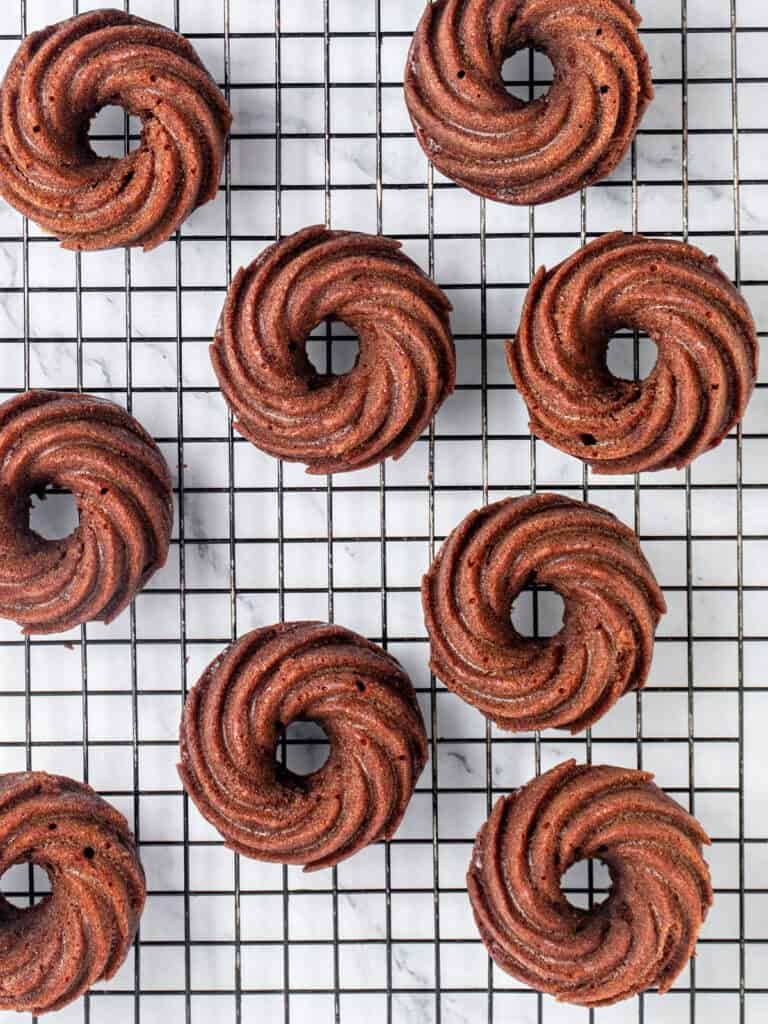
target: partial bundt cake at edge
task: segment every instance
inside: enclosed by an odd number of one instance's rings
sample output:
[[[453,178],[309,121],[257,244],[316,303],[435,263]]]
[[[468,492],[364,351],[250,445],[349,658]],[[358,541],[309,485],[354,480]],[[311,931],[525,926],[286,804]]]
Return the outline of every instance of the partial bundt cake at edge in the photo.
[[[113,621],[167,559],[173,519],[172,482],[167,464],[155,441],[131,415],[110,401],[83,394],[36,390],[26,392],[0,405],[0,616],[19,622],[25,633],[61,632],[91,620]],[[32,494],[41,494],[49,484],[71,492],[77,501],[79,523],[72,535],[60,540],[44,539],[30,528],[29,514]]]
[[[23,772],[0,775],[0,876],[15,864],[35,864],[46,871],[52,891],[29,908],[20,908],[0,895],[0,1009],[39,1015],[63,1008],[99,981],[113,977],[126,959],[138,927],[146,898],[146,884],[136,845],[124,816],[82,782],[41,772]]]
[[[109,9],[87,12],[28,35],[10,63],[0,91],[0,195],[15,208],[74,250],[95,250],[121,246],[140,246],[148,251],[169,237],[199,205],[216,198],[231,117],[225,100],[191,44],[177,32],[121,11]],[[96,156],[88,141],[90,122],[101,108],[116,104],[142,121],[141,146],[121,159]]]
[[[638,32],[640,14],[627,0],[582,0],[578,3],[564,3],[560,0],[439,0],[427,3],[412,42],[405,70],[405,99],[419,144],[440,172],[469,191],[499,202],[524,205],[549,202],[578,191],[612,173],[627,151],[653,94],[650,66]],[[530,46],[547,55],[553,66],[553,81],[545,93],[525,102],[507,91],[501,71],[507,57]]]

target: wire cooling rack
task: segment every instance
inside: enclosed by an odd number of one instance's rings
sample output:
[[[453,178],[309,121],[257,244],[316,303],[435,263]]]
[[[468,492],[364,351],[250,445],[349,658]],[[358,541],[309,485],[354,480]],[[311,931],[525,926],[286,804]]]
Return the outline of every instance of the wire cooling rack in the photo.
[[[603,480],[528,435],[524,408],[504,368],[503,349],[535,266],[557,261],[591,238],[615,228],[688,239],[717,254],[751,303],[764,337],[767,322],[768,142],[765,65],[768,18],[764,0],[638,0],[658,92],[629,157],[610,180],[552,206],[513,210],[472,197],[432,172],[414,140],[402,101],[401,68],[422,3],[416,0],[131,0],[130,11],[176,27],[192,39],[230,99],[236,119],[219,200],[194,214],[175,239],[153,253],[67,254],[7,207],[0,208],[0,386],[7,395],[30,386],[81,388],[122,401],[156,435],[176,473],[178,518],[169,565],[113,626],[90,625],[63,637],[23,640],[9,623],[0,626],[0,769],[45,769],[87,779],[129,817],[140,843],[151,895],[135,947],[119,976],[55,1018],[66,1022],[222,1022],[457,1024],[464,1022],[674,1024],[728,1020],[757,1024],[768,1019],[768,787],[761,769],[768,693],[768,397],[764,374],[742,429],[688,471]],[[429,729],[432,757],[397,838],[318,875],[247,861],[231,855],[183,796],[175,772],[177,727],[184,695],[206,663],[231,639],[258,625],[297,617],[332,618],[386,645],[412,672]],[[268,458],[234,436],[207,360],[207,348],[232,272],[278,236],[317,221],[393,235],[447,290],[454,304],[460,384],[431,429],[401,462],[320,482]],[[667,790],[696,813],[715,840],[709,856],[717,895],[695,961],[662,1001],[654,992],[614,1008],[592,1012],[559,1005],[516,984],[490,965],[471,919],[463,880],[473,837],[497,796],[568,756],[652,769]],[[584,736],[510,736],[497,731],[430,677],[417,583],[441,539],[473,506],[533,489],[554,489],[596,501],[636,527],[671,606],[660,630],[651,681]],[[24,33],[97,4],[67,0],[7,0],[0,10],[0,49],[7,62]],[[547,62],[524,52],[504,68],[511,90],[527,98],[547,87]],[[311,343],[317,365],[339,372],[351,365],[355,344],[333,325]],[[99,151],[121,154],[138,140],[120,111],[108,110],[93,126]],[[553,632],[557,603],[547,593],[527,595],[514,613],[520,629]],[[653,357],[647,341],[632,337],[611,346],[611,365],[629,375],[647,372]],[[290,731],[286,754],[293,767],[317,765],[323,756],[323,739],[307,728]],[[607,879],[598,867],[577,865],[566,880],[576,903],[601,899]],[[17,867],[5,877],[5,892],[21,906],[40,897],[47,879]],[[39,529],[66,533],[73,521],[66,497],[54,494],[35,515]]]

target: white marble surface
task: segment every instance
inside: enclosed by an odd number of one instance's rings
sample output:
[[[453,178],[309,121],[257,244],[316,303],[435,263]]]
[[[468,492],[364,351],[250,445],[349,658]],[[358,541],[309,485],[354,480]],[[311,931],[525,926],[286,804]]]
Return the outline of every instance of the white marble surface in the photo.
[[[138,826],[151,895],[142,926],[138,1000],[134,1000],[134,954],[104,995],[79,1002],[53,1018],[64,1023],[236,1021],[234,860],[192,807],[188,809],[188,888],[184,894],[184,806],[174,766],[184,664],[188,683],[232,636],[229,553],[231,500],[237,559],[235,633],[278,619],[277,494],[277,464],[245,443],[235,443],[234,480],[228,480],[227,415],[206,355],[227,279],[223,194],[194,215],[180,235],[152,254],[130,253],[130,364],[126,348],[126,257],[123,251],[82,257],[83,387],[124,402],[130,365],[133,411],[160,441],[174,471],[184,461],[185,575],[180,578],[178,542],[167,567],[136,602],[135,670],[127,614],[111,626],[89,625],[81,648],[79,632],[30,646],[32,767],[88,778]],[[732,438],[685,473],[668,472],[640,481],[637,519],[631,478],[589,485],[589,496],[639,528],[671,608],[660,629],[651,681],[641,701],[628,696],[592,731],[594,759],[652,769],[683,803],[694,786],[696,814],[718,841],[709,855],[718,895],[698,953],[696,1021],[739,1020],[739,930],[750,940],[743,954],[747,990],[764,987],[768,964],[768,895],[748,891],[740,922],[739,830],[744,829],[744,882],[748,890],[768,888],[768,791],[761,752],[768,719],[768,599],[768,517],[768,439],[768,390],[761,387],[744,422],[742,504],[737,503],[737,444]],[[334,1020],[334,977],[339,975],[341,1022],[430,1024],[471,1024],[488,1019],[488,962],[473,925],[463,884],[471,839],[487,812],[485,724],[478,714],[438,686],[434,702],[438,790],[427,770],[399,835],[416,843],[372,848],[338,867],[336,899],[331,871],[301,877],[279,867],[241,861],[242,1021],[326,1024]],[[585,198],[585,227],[590,234],[632,226],[634,196],[639,231],[682,233],[685,213],[691,236],[735,273],[729,0],[638,0],[658,90],[636,145],[637,191],[633,192],[630,160]],[[328,509],[333,513],[333,608],[336,620],[375,638],[382,636],[381,543],[386,543],[388,645],[412,673],[429,724],[433,710],[417,584],[428,561],[428,444],[422,440],[400,463],[386,465],[386,524],[382,524],[378,469],[335,478],[332,494],[293,465],[284,467],[285,617],[328,617]],[[525,411],[503,367],[503,335],[514,331],[529,272],[531,222],[535,263],[557,261],[578,246],[582,210],[578,195],[534,212],[486,204],[488,497],[528,491],[532,481]],[[483,499],[479,200],[455,188],[434,190],[435,275],[453,300],[461,389],[438,415],[435,452],[435,528],[440,538]],[[275,132],[274,3],[230,0],[233,130],[231,180],[240,189],[232,193],[232,266],[251,260],[275,233],[275,140],[239,136]],[[741,279],[761,330],[768,330],[766,246],[768,227],[768,94],[763,82],[768,21],[764,0],[737,0]],[[376,163],[375,117],[375,41],[367,34],[329,40],[332,226],[376,230],[376,189]],[[381,1],[383,230],[406,239],[407,252],[428,267],[427,163],[410,133],[399,82],[421,0]],[[282,40],[282,226],[285,233],[325,217],[324,177],[323,38],[291,35]],[[76,262],[29,225],[29,384],[44,387],[77,386],[77,297],[74,290]],[[24,385],[21,217],[0,203],[0,257],[0,389]],[[0,622],[0,743],[0,771],[25,768],[24,648],[14,626]],[[587,1024],[588,1013],[536,997],[494,970],[494,1021]],[[179,0],[180,20],[220,82],[224,76],[224,0]],[[536,767],[533,736],[510,744],[492,731],[490,783],[501,793],[530,778]],[[543,444],[536,444],[536,485],[582,494],[582,466]],[[689,970],[665,999],[644,998],[647,1024],[682,1024],[692,1019]],[[372,33],[377,0],[328,0],[331,33]],[[281,0],[282,30],[287,33],[323,33],[322,0]],[[689,19],[687,207],[682,180],[681,8]],[[587,740],[544,733],[539,750],[544,769],[569,755],[588,756]],[[72,13],[72,0],[26,0],[28,30]],[[173,0],[131,0],[132,12],[174,25]],[[640,1021],[636,1000],[593,1015],[598,1024]],[[768,1020],[768,997],[748,990],[744,1003],[747,1024]],[[51,501],[40,511],[49,529],[67,530],[68,502]],[[7,0],[0,9],[0,33],[19,33],[19,3]],[[745,586],[739,603],[736,585],[738,515],[743,516]],[[89,747],[84,764],[81,679],[87,667]],[[437,808],[439,900],[434,904],[433,805]],[[298,746],[296,765],[315,763],[319,748]],[[342,369],[351,352],[349,342],[334,345],[334,366]],[[122,117],[102,113],[99,129],[122,131]],[[133,802],[134,725],[141,797]],[[738,684],[741,663],[745,685],[740,746]],[[0,39],[0,66],[10,58],[17,42]],[[25,889],[26,877],[15,869],[3,887]],[[185,910],[193,944],[188,966],[184,954]],[[522,600],[515,621],[530,623],[530,603]],[[744,802],[738,799],[740,751],[744,756]],[[184,431],[179,445],[177,415],[180,380]],[[527,74],[520,56],[507,69],[511,77]],[[178,636],[182,595],[187,625],[185,642]],[[554,627],[557,611],[549,601],[542,618]],[[687,566],[693,582],[688,622]],[[391,1018],[384,993],[391,975]],[[685,544],[687,515],[695,540]],[[285,1017],[283,986],[292,990]],[[580,865],[572,884],[585,885]]]

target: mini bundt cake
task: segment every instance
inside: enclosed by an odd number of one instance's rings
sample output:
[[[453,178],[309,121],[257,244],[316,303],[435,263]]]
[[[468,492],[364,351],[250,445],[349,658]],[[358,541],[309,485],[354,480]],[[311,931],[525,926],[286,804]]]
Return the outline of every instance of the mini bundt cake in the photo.
[[[755,384],[758,365],[758,342],[754,323],[746,303],[712,257],[685,243],[612,233],[596,240],[550,271],[538,270],[527,295],[517,336],[507,347],[509,368],[529,410],[532,432],[552,445],[587,462],[596,473],[622,474],[684,467],[701,454],[718,446],[743,417]],[[607,367],[606,354],[613,332],[623,328],[646,331],[659,350],[656,365],[643,382],[616,378]]]
[[[0,96],[0,196],[73,250],[96,250],[119,246],[140,246],[148,251],[169,237],[198,206],[216,197],[231,118],[226,102],[192,46],[183,37],[169,29],[118,10],[100,10],[82,14],[27,36],[6,72]],[[88,136],[90,121],[101,108],[116,104],[142,120],[142,145],[121,159],[98,157],[90,146]]]
[[[308,871],[331,866],[378,840],[391,837],[397,829],[427,758],[427,739],[412,684],[398,663],[380,648],[342,627],[299,621],[254,630],[230,647],[210,665],[188,696],[182,720],[180,777],[186,790],[202,815],[218,830],[230,848],[253,859],[303,865]],[[311,720],[323,728],[331,745],[328,760],[320,769],[303,777],[289,771],[277,761],[277,748],[287,726],[295,720]]]
[[[235,416],[237,430],[259,448],[285,460],[305,463],[309,473],[320,474],[360,469],[403,454],[424,429],[455,385],[455,356],[448,315],[451,308],[445,294],[401,251],[399,241],[316,226],[304,229],[266,249],[250,266],[239,271],[231,286],[211,350],[212,361],[222,390]],[[360,353],[354,369],[341,376],[320,374],[310,363],[304,347],[310,332],[326,318],[342,321],[359,335]]]
[[[449,689],[511,732],[561,727],[575,733],[596,722],[626,692],[643,687],[651,664],[655,629],[667,606],[634,532],[603,509],[554,494],[542,494],[516,499],[506,499],[472,512],[447,538],[422,583],[422,599],[431,646],[431,670]],[[534,582],[554,589],[564,600],[563,628],[550,639],[526,638],[511,623],[511,606],[523,588]]]
[[[694,952],[697,938],[713,897],[708,867],[702,856],[702,845],[711,842],[698,822],[652,782],[652,773],[622,768],[582,765],[568,760],[498,802],[477,837],[467,879],[470,900],[481,937],[491,957],[500,968],[524,984],[569,1003],[592,1008],[610,1005],[654,987],[662,994],[669,989]],[[608,898],[587,910],[571,905],[561,890],[561,877],[577,860],[598,859],[607,866],[612,884]]]
[[[146,896],[145,880],[134,839],[123,816],[88,786],[67,778],[34,771],[0,775],[0,875],[18,863],[36,864],[50,876],[51,892],[30,908],[19,908],[0,895],[0,1009],[39,1015],[63,1008],[100,980],[110,979],[124,962],[137,931]]]
[[[637,30],[641,17],[628,0],[440,0],[426,5],[409,53],[405,74],[405,99],[420,145],[440,172],[471,192],[508,204],[535,204],[559,199],[609,175],[617,167],[631,143],[653,92],[649,63]],[[546,54],[554,68],[553,82],[545,94],[527,103],[507,92],[500,72],[507,57],[529,45]]]
[[[30,390],[0,405],[0,616],[17,621],[26,634],[60,632],[91,620],[112,621],[167,559],[173,517],[172,486],[169,470],[157,445],[136,420],[115,403],[83,394]],[[42,493],[49,484],[72,492],[77,502],[80,522],[73,534],[61,540],[46,540],[29,528],[30,496]]]

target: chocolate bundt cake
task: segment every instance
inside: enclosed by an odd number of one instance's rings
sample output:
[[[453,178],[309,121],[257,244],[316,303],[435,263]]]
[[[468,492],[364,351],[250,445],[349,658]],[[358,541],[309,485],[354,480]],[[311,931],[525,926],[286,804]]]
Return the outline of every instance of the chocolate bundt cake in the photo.
[[[667,606],[634,532],[605,510],[550,493],[516,499],[506,499],[472,512],[447,538],[422,583],[422,600],[431,646],[431,669],[447,687],[505,729],[518,732],[556,727],[578,732],[601,718],[625,692],[643,687],[650,667],[656,627]],[[511,607],[520,592],[532,582],[552,588],[564,599],[563,628],[550,639],[526,638],[511,623]]]
[[[82,394],[30,390],[0,405],[0,616],[17,621],[26,634],[60,632],[91,620],[113,621],[167,558],[173,516],[172,485],[168,467],[156,444],[135,419],[114,403]],[[64,540],[46,540],[29,526],[30,497],[42,493],[49,484],[69,491],[76,497],[80,525]]]
[[[742,297],[718,267],[715,259],[684,243],[611,233],[591,243],[550,271],[540,269],[528,292],[517,337],[507,348],[509,368],[530,412],[532,432],[554,446],[587,462],[596,473],[622,474],[684,467],[699,455],[719,445],[743,417],[757,377],[758,342],[753,319]],[[643,382],[617,378],[609,371],[605,357],[612,334],[623,327],[646,332],[659,349],[655,367]]]
[[[627,0],[582,0],[578,3],[559,0],[439,0],[426,6],[412,43],[405,72],[405,100],[421,147],[440,172],[471,192],[510,204],[545,203],[573,193],[613,172],[627,151],[653,94],[649,62],[638,35],[639,14]],[[507,92],[500,72],[507,57],[529,45],[546,54],[554,68],[552,85],[543,96],[526,103]]]
[[[342,627],[297,621],[255,630],[227,649],[208,668],[189,695],[182,718],[180,775],[185,789],[203,816],[221,833],[230,848],[253,859],[303,865],[308,871],[331,866],[375,841],[391,837],[397,829],[427,758],[427,739],[413,688],[401,666],[380,648]],[[312,720],[323,728],[331,744],[328,760],[320,769],[303,777],[289,771],[277,761],[277,746],[287,726],[295,720]]]
[[[222,390],[233,411],[238,431],[261,449],[282,459],[305,463],[309,473],[324,474],[363,468],[405,453],[455,387],[455,356],[448,316],[451,307],[444,293],[401,251],[399,241],[316,226],[305,229],[268,248],[249,267],[239,270],[229,292],[210,354]],[[359,336],[360,354],[352,371],[340,376],[320,374],[306,356],[305,342],[312,330],[326,318],[342,321]]]
[[[226,103],[192,46],[180,35],[164,27],[117,10],[101,10],[82,14],[29,35],[16,53],[6,73],[0,96],[0,194],[16,209],[59,238],[66,249],[95,250],[119,246],[141,246],[147,251],[167,239],[198,206],[216,197],[231,116]],[[142,120],[141,147],[121,159],[98,157],[87,140],[91,120],[101,108],[116,104]]]
[[[144,906],[146,891],[145,880],[134,839],[123,816],[88,786],[67,778],[36,771],[0,775],[0,875],[18,863],[36,864],[50,876],[51,892],[30,908],[19,908],[0,895],[0,1009],[38,1015],[63,1008],[97,982],[111,978],[124,962],[134,938]]]
[[[470,899],[483,942],[497,966],[521,982],[566,1002],[587,1007],[607,1006],[651,988],[667,992],[691,956],[713,896],[708,867],[702,856],[702,845],[710,842],[700,824],[654,784],[650,773],[616,767],[579,765],[569,760],[532,781],[508,797],[499,800],[477,837],[467,879]],[[571,905],[561,890],[561,877],[576,861],[593,858],[605,863],[613,883],[608,898],[586,911]]]

